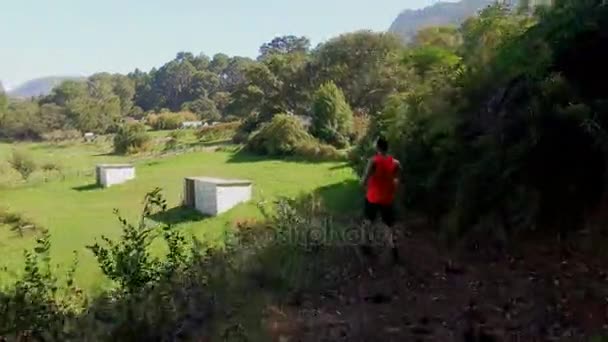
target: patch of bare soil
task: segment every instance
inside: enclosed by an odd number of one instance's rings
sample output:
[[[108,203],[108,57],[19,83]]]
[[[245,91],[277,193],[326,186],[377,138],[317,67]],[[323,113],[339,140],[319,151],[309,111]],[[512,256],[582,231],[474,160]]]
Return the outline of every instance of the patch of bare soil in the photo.
[[[277,307],[269,307],[264,317],[264,322],[274,341],[468,341],[588,341],[591,336],[606,334],[608,327],[608,274],[604,265],[594,258],[573,252],[566,255],[555,245],[540,248],[532,243],[520,249],[516,256],[508,253],[491,257],[479,252],[466,252],[462,249],[449,251],[430,234],[415,230],[401,235],[399,247],[403,261],[401,266],[393,266],[388,251],[377,261],[365,261],[365,266],[338,287],[318,293],[305,295],[299,303]],[[373,272],[366,270],[368,265]]]

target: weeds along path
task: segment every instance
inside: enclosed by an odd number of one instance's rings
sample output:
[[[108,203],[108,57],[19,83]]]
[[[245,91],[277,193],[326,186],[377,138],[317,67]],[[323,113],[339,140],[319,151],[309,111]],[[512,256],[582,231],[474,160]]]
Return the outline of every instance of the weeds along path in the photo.
[[[390,265],[388,250],[378,262],[365,264],[374,268],[373,276],[366,272],[365,267],[351,268],[354,272],[337,286],[305,295],[295,303],[267,307],[265,317],[266,328],[274,341],[544,341],[588,341],[590,337],[603,333],[607,322],[607,305],[606,270],[598,261],[579,255],[560,256],[555,246],[539,248],[534,245],[525,247],[517,254],[490,258],[461,249],[448,251],[430,235],[415,229],[402,237],[399,247],[404,260],[402,268]]]

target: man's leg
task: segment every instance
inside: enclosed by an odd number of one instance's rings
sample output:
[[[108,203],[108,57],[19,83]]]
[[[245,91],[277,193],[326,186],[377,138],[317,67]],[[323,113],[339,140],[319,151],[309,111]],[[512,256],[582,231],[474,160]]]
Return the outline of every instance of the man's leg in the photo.
[[[387,225],[389,233],[389,242],[394,263],[399,263],[401,262],[399,254],[398,243],[397,238],[397,234],[395,230],[395,222],[396,218],[394,206],[395,205],[391,204],[382,207],[381,213],[383,222]]]
[[[364,223],[362,232],[364,241],[363,240],[362,251],[366,256],[371,256],[373,251],[371,246],[369,236],[372,225],[376,218],[377,212],[377,206],[365,199],[364,206]]]

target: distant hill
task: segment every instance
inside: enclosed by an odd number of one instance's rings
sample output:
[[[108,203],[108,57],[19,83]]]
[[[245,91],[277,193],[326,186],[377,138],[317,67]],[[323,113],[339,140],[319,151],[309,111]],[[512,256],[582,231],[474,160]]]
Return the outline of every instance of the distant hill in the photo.
[[[19,98],[28,98],[43,95],[49,95],[52,89],[64,81],[69,80],[84,80],[84,77],[62,76],[53,76],[51,77],[46,77],[35,79],[28,81],[17,87],[16,87],[8,92],[8,96]]]
[[[493,3],[495,0],[462,0],[458,2],[439,2],[435,4],[419,10],[405,10],[400,14],[390,27],[389,31],[398,35],[406,41],[410,41],[415,35],[418,30],[431,26],[458,25],[462,23],[465,19],[476,14],[481,9]]]

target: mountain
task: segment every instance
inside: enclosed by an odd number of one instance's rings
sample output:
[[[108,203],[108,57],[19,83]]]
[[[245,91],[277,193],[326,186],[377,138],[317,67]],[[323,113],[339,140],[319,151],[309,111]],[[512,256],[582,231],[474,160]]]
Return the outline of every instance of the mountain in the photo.
[[[440,2],[419,10],[405,10],[400,14],[390,27],[389,32],[395,33],[406,41],[410,41],[415,35],[418,30],[431,26],[459,25],[467,18],[474,15],[480,10],[496,1],[494,0],[462,0],[458,2]]]
[[[17,98],[27,98],[34,97],[42,95],[42,96],[50,94],[51,90],[64,81],[69,80],[83,80],[83,77],[65,76],[54,76],[50,77],[46,77],[35,79],[28,81],[17,87],[16,87],[8,92],[9,96]]]

